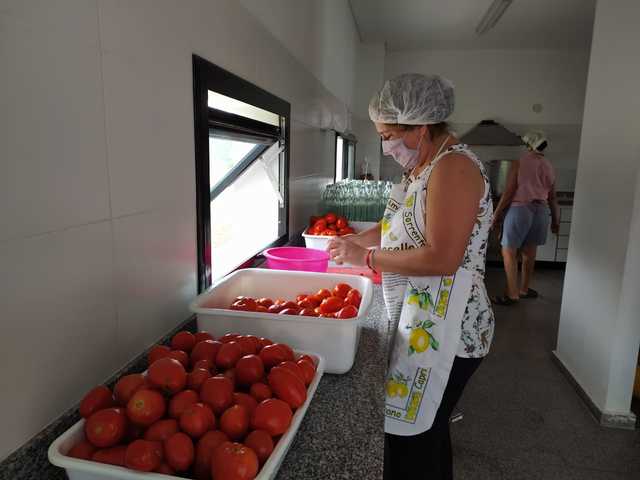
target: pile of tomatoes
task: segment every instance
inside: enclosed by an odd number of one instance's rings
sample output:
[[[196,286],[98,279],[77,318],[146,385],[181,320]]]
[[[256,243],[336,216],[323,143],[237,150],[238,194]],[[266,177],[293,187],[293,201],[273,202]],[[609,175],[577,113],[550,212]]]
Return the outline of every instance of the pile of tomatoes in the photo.
[[[269,298],[261,298],[257,299],[243,296],[236,297],[229,307],[232,310],[246,311],[287,315],[295,315],[341,319],[348,319],[357,317],[362,297],[358,290],[345,283],[339,283],[331,290],[324,288],[313,294],[299,294],[295,300],[276,299],[275,301]]]
[[[308,235],[329,236],[340,236],[355,233],[354,229],[350,227],[346,218],[330,212],[325,215],[320,217],[314,216],[310,217],[309,227],[306,232]]]
[[[272,452],[276,443],[289,427],[295,410],[305,403],[309,386],[316,375],[316,362],[308,355],[296,356],[288,345],[249,335],[227,334],[216,340],[207,332],[192,333],[182,330],[172,338],[170,346],[156,345],[148,352],[149,369],[144,373],[126,375],[119,379],[112,391],[104,385],[96,387],[86,394],[80,405],[80,415],[86,419],[84,426],[85,439],[73,446],[67,454],[72,457],[126,467],[140,471],[173,474],[201,480],[249,480],[255,477]]]

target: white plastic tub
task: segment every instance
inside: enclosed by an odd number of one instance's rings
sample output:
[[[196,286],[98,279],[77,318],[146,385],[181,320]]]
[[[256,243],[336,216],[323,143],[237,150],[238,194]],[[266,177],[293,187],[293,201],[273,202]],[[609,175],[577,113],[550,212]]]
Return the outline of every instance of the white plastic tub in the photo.
[[[84,418],[75,424],[54,441],[50,446],[48,452],[49,461],[54,465],[65,469],[70,480],[109,480],[113,479],[132,480],[149,480],[184,479],[184,477],[154,473],[139,472],[122,467],[110,465],[68,457],[66,453],[79,441],[84,439]],[[308,388],[306,402],[294,414],[291,425],[285,434],[280,439],[271,455],[258,474],[255,480],[272,480],[276,475],[292,443],[324,372],[325,366],[324,360],[319,354],[299,351],[296,353],[309,355],[316,361],[317,367],[316,376]]]
[[[329,240],[335,237],[330,236],[312,235],[307,234],[307,229],[302,235],[305,241],[305,246],[309,248],[321,250],[326,250]],[[376,222],[363,222],[353,221],[348,224],[354,229],[355,233],[359,233],[368,229],[376,225]]]
[[[267,337],[274,341],[287,343],[305,350],[317,352],[325,359],[327,373],[343,374],[349,371],[353,364],[359,341],[360,325],[370,306],[372,297],[372,282],[368,278],[355,275],[316,273],[310,272],[260,269],[243,269],[235,272],[226,277],[208,291],[198,296],[191,305],[191,311],[197,314],[198,328],[210,332],[216,336],[229,332],[257,335]],[[342,281],[361,291],[362,299],[357,318],[343,320],[337,319],[285,315],[227,310],[227,308],[237,296],[280,298],[293,301],[299,294],[315,293],[322,288],[331,288]]]

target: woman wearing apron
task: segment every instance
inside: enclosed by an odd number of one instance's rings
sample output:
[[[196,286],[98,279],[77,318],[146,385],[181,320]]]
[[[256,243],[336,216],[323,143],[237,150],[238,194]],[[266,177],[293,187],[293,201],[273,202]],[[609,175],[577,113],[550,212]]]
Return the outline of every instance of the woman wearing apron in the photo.
[[[484,283],[485,254],[493,210],[488,179],[481,163],[474,154],[448,131],[445,121],[453,111],[454,97],[452,84],[441,77],[416,74],[403,74],[385,83],[381,91],[372,98],[369,108],[370,117],[382,139],[382,149],[406,169],[402,182],[394,187],[383,218],[376,227],[357,235],[334,239],[328,248],[334,261],[366,266],[383,274],[383,292],[388,315],[394,332],[387,374],[385,412],[385,478],[398,479],[419,478],[452,479],[452,456],[449,429],[449,418],[466,384],[488,351],[493,337],[494,319]]]

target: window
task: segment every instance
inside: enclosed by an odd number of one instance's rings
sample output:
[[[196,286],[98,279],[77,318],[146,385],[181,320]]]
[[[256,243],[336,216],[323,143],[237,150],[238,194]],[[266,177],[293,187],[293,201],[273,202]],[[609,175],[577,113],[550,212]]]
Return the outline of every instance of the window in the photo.
[[[353,136],[346,134],[336,133],[335,156],[335,175],[334,180],[337,182],[344,179],[351,179],[355,178],[355,152],[356,140]]]
[[[201,292],[218,279],[246,263],[265,248],[285,242],[288,236],[288,155],[290,104],[199,57],[193,55],[194,90],[194,112],[198,239],[198,287]]]

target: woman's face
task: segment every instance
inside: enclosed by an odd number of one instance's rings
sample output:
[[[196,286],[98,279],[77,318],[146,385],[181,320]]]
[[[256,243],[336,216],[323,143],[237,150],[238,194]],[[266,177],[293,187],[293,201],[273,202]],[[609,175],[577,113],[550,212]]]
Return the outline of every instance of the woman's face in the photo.
[[[426,128],[422,126],[416,126],[416,128],[403,128],[396,125],[393,125],[381,123],[375,123],[376,129],[382,140],[392,140],[402,138],[406,147],[412,149],[417,149],[420,139],[426,132],[422,131]]]

